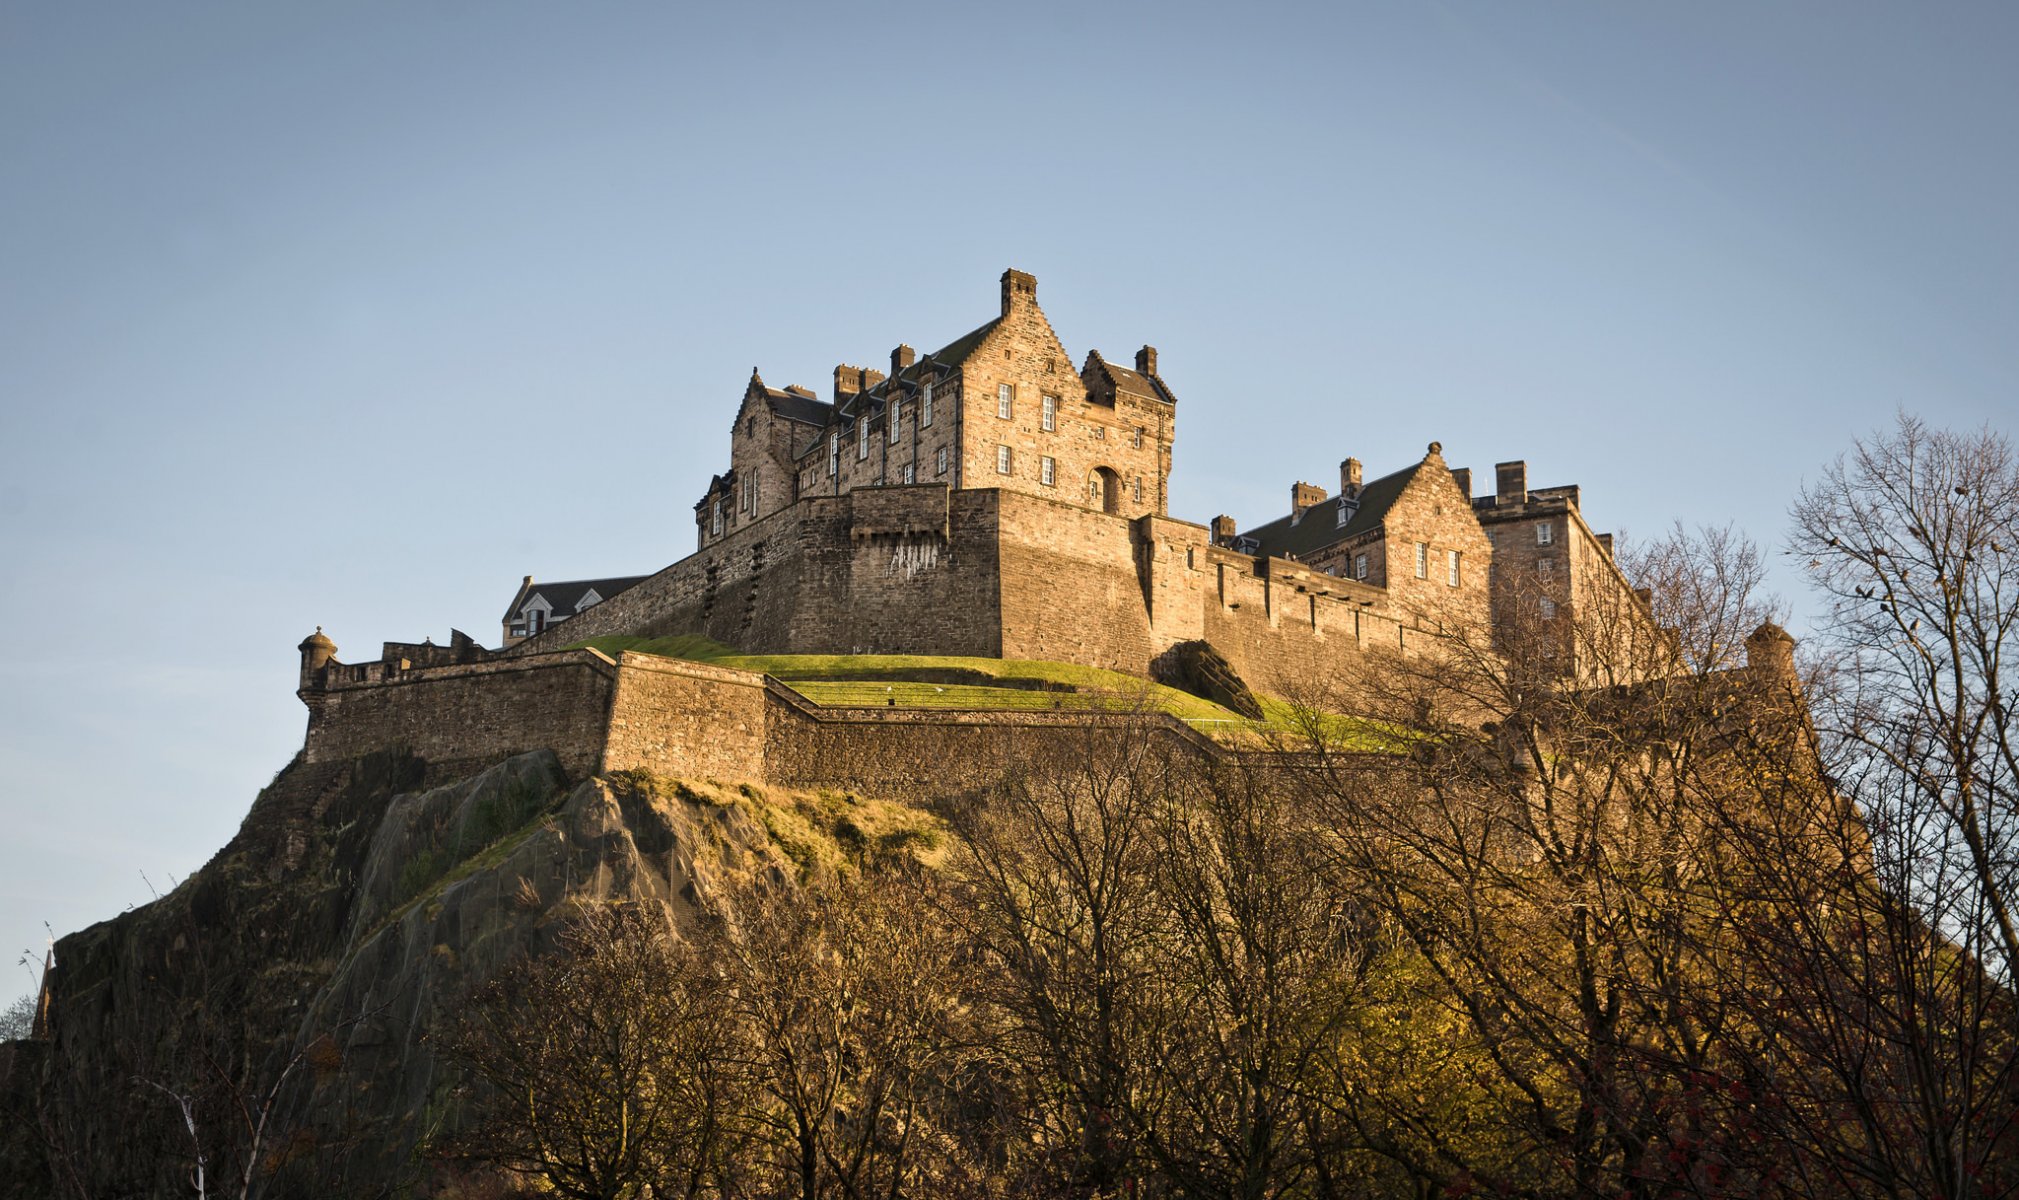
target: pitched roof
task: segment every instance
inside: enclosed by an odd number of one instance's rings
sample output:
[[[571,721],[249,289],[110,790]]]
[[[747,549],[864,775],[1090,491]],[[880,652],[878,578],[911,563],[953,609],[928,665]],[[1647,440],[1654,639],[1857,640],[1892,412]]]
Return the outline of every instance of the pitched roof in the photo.
[[[773,412],[789,420],[810,425],[824,426],[832,417],[834,406],[826,402],[793,392],[771,389],[766,387],[767,402]]]
[[[522,584],[503,618],[508,622],[518,615],[535,595],[546,599],[555,617],[570,617],[577,614],[580,602],[592,589],[603,602],[648,577],[638,576],[585,580]]]
[[[986,336],[1000,324],[1002,318],[998,317],[987,322],[924,358],[945,366],[957,366],[962,364],[982,342]]]
[[[1305,510],[1302,519],[1295,521],[1288,515],[1246,532],[1241,536],[1256,539],[1260,545],[1259,554],[1268,556],[1305,558],[1333,544],[1373,529],[1381,524],[1390,508],[1424,463],[1420,462],[1366,484],[1361,489],[1358,508],[1343,527],[1337,524],[1336,515],[1339,498],[1332,497]]]
[[[1143,374],[1108,360],[1096,351],[1092,355],[1096,365],[1108,375],[1118,391],[1168,403],[1175,403],[1175,397],[1159,377]]]

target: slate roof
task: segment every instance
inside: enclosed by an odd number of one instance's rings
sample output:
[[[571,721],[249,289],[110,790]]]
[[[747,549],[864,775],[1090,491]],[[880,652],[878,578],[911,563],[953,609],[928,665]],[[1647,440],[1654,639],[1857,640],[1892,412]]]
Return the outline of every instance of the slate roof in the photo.
[[[1343,528],[1336,524],[1338,497],[1331,497],[1306,510],[1302,519],[1293,524],[1291,515],[1285,516],[1240,535],[1258,540],[1261,555],[1305,559],[1328,546],[1378,527],[1393,504],[1424,463],[1418,462],[1406,468],[1363,485],[1359,498],[1360,506]]]
[[[544,597],[552,607],[554,617],[571,617],[577,614],[577,606],[583,597],[593,589],[603,602],[648,577],[638,576],[557,582],[537,583],[527,586],[522,584],[503,619],[508,622],[516,618],[535,594]]]
[[[1000,323],[1001,318],[994,318],[931,354],[924,355],[893,378],[888,378],[865,390],[845,397],[836,406],[814,401],[823,412],[817,419],[805,419],[808,424],[822,426],[794,455],[801,460],[813,452],[823,441],[828,427],[848,424],[861,417],[864,404],[870,405],[869,414],[880,411],[895,384],[913,391],[938,369],[954,368],[963,364]]]
[[[834,410],[833,405],[823,401],[791,392],[772,389],[766,387],[767,400],[772,411],[785,418],[800,423],[823,426],[831,420]]]
[[[1150,399],[1168,403],[1176,403],[1176,397],[1159,378],[1143,374],[1106,359],[1095,350],[1092,356],[1096,364],[1114,383],[1117,390]]]

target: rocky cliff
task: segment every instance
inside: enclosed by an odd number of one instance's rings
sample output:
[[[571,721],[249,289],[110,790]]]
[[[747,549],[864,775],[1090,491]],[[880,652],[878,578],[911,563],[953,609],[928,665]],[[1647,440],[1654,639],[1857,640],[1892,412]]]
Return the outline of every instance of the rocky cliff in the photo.
[[[186,1196],[199,1166],[211,1194],[289,1195],[399,1195],[424,1185],[432,1169],[427,1149],[457,1122],[451,1083],[431,1052],[430,1036],[471,992],[515,956],[547,949],[564,919],[587,902],[619,899],[663,905],[677,926],[735,883],[756,879],[790,887],[821,822],[853,801],[769,796],[755,789],[670,783],[631,776],[570,782],[549,752],[517,756],[453,784],[423,790],[420,761],[391,753],[338,764],[291,764],[258,798],[236,836],[208,865],[164,898],[59,942],[47,1040],[0,1046],[0,1195]]]

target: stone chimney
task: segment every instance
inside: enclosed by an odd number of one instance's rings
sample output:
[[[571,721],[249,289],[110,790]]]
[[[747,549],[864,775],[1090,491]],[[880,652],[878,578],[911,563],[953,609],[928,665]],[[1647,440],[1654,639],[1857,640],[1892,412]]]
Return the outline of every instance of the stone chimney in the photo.
[[[1213,518],[1211,524],[1211,540],[1214,545],[1222,547],[1230,547],[1238,532],[1238,528],[1235,519],[1229,515],[1222,514]]]
[[[1613,557],[1614,541],[1614,535],[1608,532],[1595,535],[1602,549],[1609,557]]]
[[[1155,347],[1146,344],[1136,352],[1135,361],[1137,372],[1147,376],[1154,376],[1157,372],[1157,352]]]
[[[1525,461],[1496,463],[1496,496],[1498,501],[1504,504],[1525,502],[1527,494]]]
[[[843,364],[835,366],[834,375],[834,398],[838,405],[845,397],[869,390],[886,378],[883,373],[872,369]]]
[[[1291,510],[1293,526],[1307,509],[1323,502],[1326,498],[1327,494],[1323,488],[1301,481],[1293,483],[1291,491]]]
[[[1004,272],[1001,278],[1001,310],[1004,317],[1008,316],[1014,304],[1020,301],[1034,303],[1037,283],[1033,275],[1010,268]]]
[[[1362,486],[1362,463],[1356,458],[1349,457],[1340,464],[1340,494],[1344,496],[1357,496]]]
[[[1470,499],[1472,492],[1471,468],[1454,468],[1451,472],[1454,482],[1463,495]]]
[[[895,377],[915,363],[917,357],[914,349],[907,344],[901,344],[891,352],[891,375]]]

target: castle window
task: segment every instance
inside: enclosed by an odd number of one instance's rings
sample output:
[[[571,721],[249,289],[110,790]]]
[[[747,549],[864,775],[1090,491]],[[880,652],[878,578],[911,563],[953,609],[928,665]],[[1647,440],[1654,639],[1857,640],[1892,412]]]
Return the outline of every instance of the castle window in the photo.
[[[1104,426],[1095,426],[1093,432],[1094,440],[1105,440],[1105,436],[1107,431]]]
[[[1536,541],[1538,545],[1550,545],[1553,541],[1553,527],[1551,523],[1546,522],[1536,525]]]
[[[1012,452],[1010,447],[1006,445],[999,445],[997,449],[997,470],[999,474],[1007,475],[1011,473],[1012,465]]]
[[[1353,579],[1364,581],[1368,575],[1368,559],[1365,553],[1354,555],[1353,564]]]
[[[711,536],[721,536],[724,527],[726,503],[722,498],[717,498],[712,505]]]
[[[1056,431],[1057,398],[1049,395],[1042,396],[1042,415],[1041,424],[1044,431]]]
[[[1012,415],[1013,392],[1012,385],[1005,383],[998,386],[998,418],[1003,419],[1010,419]]]
[[[902,482],[907,485],[916,483],[915,464],[908,463],[903,467]]]
[[[839,432],[830,433],[830,443],[826,474],[831,478],[838,474],[838,466],[840,454],[839,447]]]
[[[755,430],[755,418],[753,416],[746,419],[746,436],[754,436]]]
[[[1133,447],[1138,448],[1142,448],[1144,436],[1144,431],[1142,427],[1136,427],[1133,429],[1132,442]]]
[[[1451,587],[1459,587],[1461,580],[1461,552],[1456,550],[1447,551],[1447,584]]]
[[[1420,579],[1427,579],[1429,574],[1429,548],[1426,543],[1418,542],[1415,546],[1415,576]]]
[[[922,387],[920,423],[922,427],[929,427],[933,421],[933,406],[934,390],[932,382],[926,382]]]
[[[1055,482],[1055,460],[1049,456],[1043,456],[1040,460],[1041,471],[1040,469],[1041,483],[1047,486],[1053,486]]]
[[[1538,559],[1536,565],[1538,574],[1545,577],[1554,576],[1556,563],[1553,558]]]
[[[948,452],[946,446],[940,446],[936,454],[936,474],[943,475],[947,472],[948,462]]]
[[[1353,510],[1349,509],[1343,502],[1345,498],[1341,496],[1341,502],[1335,507],[1335,528],[1343,528],[1350,520]]]
[[[901,400],[893,398],[890,403],[887,421],[888,427],[888,443],[894,445],[899,442],[902,420]]]
[[[865,460],[868,456],[870,437],[870,424],[866,414],[858,420],[858,461]]]
[[[1135,476],[1133,483],[1133,498],[1135,502],[1140,503],[1143,498],[1143,489],[1141,476]]]
[[[1539,609],[1542,619],[1547,620],[1553,619],[1556,614],[1556,604],[1552,599],[1544,598],[1539,601]]]

